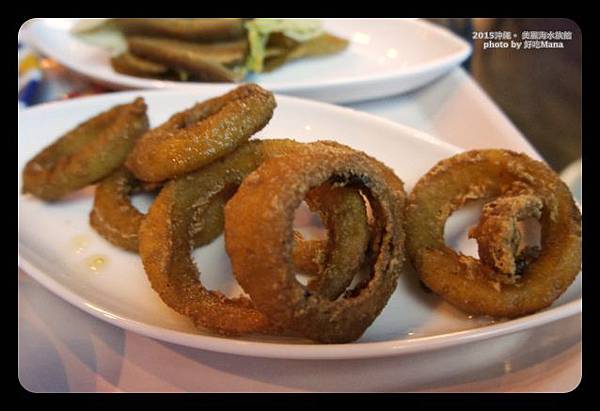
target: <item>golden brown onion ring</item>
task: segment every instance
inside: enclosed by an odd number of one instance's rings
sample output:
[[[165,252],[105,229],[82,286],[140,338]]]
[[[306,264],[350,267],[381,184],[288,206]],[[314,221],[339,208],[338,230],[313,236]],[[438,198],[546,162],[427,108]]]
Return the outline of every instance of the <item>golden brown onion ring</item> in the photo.
[[[232,152],[268,123],[272,116],[276,105],[273,94],[254,84],[248,84],[239,87],[226,94],[197,104],[189,109],[174,115],[165,123],[145,133],[135,146],[126,161],[126,165],[138,179],[151,182],[158,182],[185,174],[200,168]]]
[[[116,106],[80,124],[43,150],[27,163],[23,172],[23,190],[45,200],[56,200],[74,191],[95,183],[110,174],[122,164],[139,137],[148,129],[148,119],[146,113],[146,105],[141,97],[131,103]]]
[[[225,208],[225,232],[226,248],[231,260],[234,273],[244,290],[249,294],[257,308],[275,324],[293,330],[310,339],[326,343],[342,343],[352,341],[360,337],[385,306],[396,286],[404,258],[404,241],[403,220],[405,195],[402,182],[385,166],[360,152],[337,149],[331,146],[324,146],[314,152],[277,157],[264,162],[258,169],[247,177]],[[310,189],[329,181],[341,185],[360,186],[369,192],[369,199],[373,201],[373,209],[382,228],[380,241],[372,270],[372,277],[358,292],[346,294],[343,298],[333,301],[310,291],[295,279],[292,261],[293,224],[294,212]]]
[[[553,171],[541,162],[533,160],[525,155],[506,150],[475,150],[456,155],[440,162],[421,178],[411,193],[407,208],[407,248],[410,257],[422,280],[428,287],[447,301],[468,313],[489,315],[497,317],[517,317],[538,311],[548,306],[564,292],[577,276],[581,265],[581,215],[567,187]],[[497,279],[502,273],[474,258],[457,253],[445,245],[443,235],[445,222],[451,213],[468,201],[481,198],[488,199],[519,196],[527,194],[539,198],[543,204],[540,221],[542,234],[540,255],[525,267],[519,280],[514,284],[502,284]]]

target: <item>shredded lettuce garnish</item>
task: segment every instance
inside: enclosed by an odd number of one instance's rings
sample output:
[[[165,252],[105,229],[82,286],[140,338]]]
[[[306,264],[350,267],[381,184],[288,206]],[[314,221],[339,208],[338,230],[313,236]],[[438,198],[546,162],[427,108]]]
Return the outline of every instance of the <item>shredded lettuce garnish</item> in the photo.
[[[82,41],[91,45],[105,49],[113,56],[118,55],[126,51],[128,47],[126,39],[123,33],[115,27],[109,24],[107,19],[89,19],[80,21],[72,27],[71,32]]]
[[[249,50],[249,54],[246,61],[246,67],[249,71],[258,72],[262,72],[266,52],[266,48],[269,37],[272,33],[279,32],[288,37],[300,43],[310,40],[322,34],[323,30],[319,20],[309,19],[254,19],[244,24],[248,32]]]

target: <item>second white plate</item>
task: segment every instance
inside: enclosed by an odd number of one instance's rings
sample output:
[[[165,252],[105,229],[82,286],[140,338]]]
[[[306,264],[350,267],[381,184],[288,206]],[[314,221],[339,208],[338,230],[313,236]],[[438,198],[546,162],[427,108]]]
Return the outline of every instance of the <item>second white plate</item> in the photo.
[[[249,77],[246,81],[253,81],[274,92],[311,98],[328,102],[344,103],[378,98],[410,91],[424,85],[446,73],[466,59],[472,51],[470,45],[459,37],[444,29],[429,22],[409,19],[336,19],[323,21],[325,29],[350,41],[350,47],[340,54],[291,62],[275,71]],[[23,35],[25,40],[45,54],[55,59],[72,70],[113,88],[160,89],[192,89],[215,94],[223,92],[227,85],[220,83],[173,82],[139,78],[117,73],[111,67],[109,54],[105,50],[85,44],[72,35],[70,31],[77,19],[35,19],[26,25]]]

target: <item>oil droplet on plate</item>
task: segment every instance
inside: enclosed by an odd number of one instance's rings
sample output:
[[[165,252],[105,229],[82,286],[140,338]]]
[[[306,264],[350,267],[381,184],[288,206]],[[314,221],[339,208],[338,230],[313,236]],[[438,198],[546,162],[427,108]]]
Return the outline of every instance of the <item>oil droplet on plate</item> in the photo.
[[[366,45],[370,43],[371,38],[370,35],[360,32],[355,32],[354,34],[353,32],[352,40],[357,43]]]
[[[391,48],[386,51],[386,56],[389,58],[396,58],[398,55],[399,54],[397,49]]]
[[[107,262],[107,258],[104,256],[97,255],[89,257],[86,261],[86,264],[89,269],[96,272],[100,270],[105,266]]]
[[[75,251],[77,254],[81,254],[89,245],[89,239],[84,235],[78,235],[71,240],[71,242],[74,247]]]

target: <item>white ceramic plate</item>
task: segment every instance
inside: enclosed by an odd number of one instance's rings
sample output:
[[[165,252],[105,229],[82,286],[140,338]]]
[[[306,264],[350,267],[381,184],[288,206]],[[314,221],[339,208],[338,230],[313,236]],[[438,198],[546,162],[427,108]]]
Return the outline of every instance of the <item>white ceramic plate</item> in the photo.
[[[48,204],[29,196],[19,195],[19,265],[42,284],[61,297],[89,313],[118,326],[158,339],[213,351],[265,357],[319,359],[376,357],[423,351],[511,333],[581,312],[581,278],[550,308],[537,314],[511,321],[496,323],[487,318],[472,318],[453,308],[434,295],[424,292],[413,273],[407,269],[384,311],[357,342],[343,345],[324,345],[286,338],[269,337],[223,338],[196,331],[187,319],[171,311],[151,289],[138,256],[118,249],[97,235],[88,224],[88,215],[92,207],[93,189],[88,188],[70,197],[69,201]],[[357,111],[291,97],[277,96],[278,107],[270,124],[256,136],[262,138],[292,137],[301,141],[333,139],[366,152],[392,167],[410,190],[419,177],[438,161],[455,153],[459,150],[413,129]],[[21,171],[26,161],[55,138],[85,119],[116,104],[132,100],[137,95],[145,96],[152,125],[157,125],[174,113],[212,95],[205,93],[145,91],[112,94],[43,105],[19,113],[19,190],[21,186]],[[217,288],[229,295],[235,295],[240,291],[230,272],[222,237],[212,244],[195,251],[194,257],[202,272],[202,280],[208,287]],[[447,228],[447,242],[467,253],[474,254],[474,243],[463,235],[478,213],[464,210],[453,216]],[[150,199],[135,197],[134,203],[144,209],[148,206]],[[98,256],[106,263],[95,270],[89,268]]]
[[[435,79],[458,65],[468,57],[471,51],[470,45],[450,32],[426,21],[390,19],[324,20],[325,29],[351,41],[350,47],[340,54],[289,63],[274,72],[249,77],[246,81],[254,81],[275,92],[305,97],[330,102],[348,102],[377,98],[410,91]],[[81,42],[71,34],[70,30],[77,19],[37,19],[29,22],[23,38],[44,53],[73,70],[113,88],[159,89],[172,88],[189,90],[193,88],[208,93],[221,93],[226,85],[222,83],[185,83],[144,79],[115,73],[110,65],[108,52]]]

